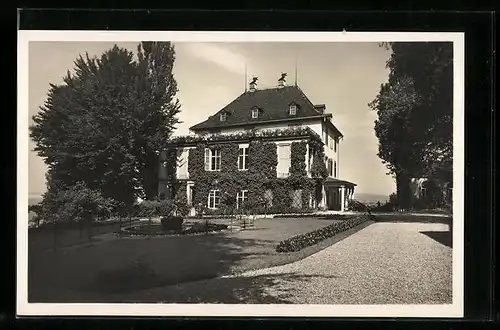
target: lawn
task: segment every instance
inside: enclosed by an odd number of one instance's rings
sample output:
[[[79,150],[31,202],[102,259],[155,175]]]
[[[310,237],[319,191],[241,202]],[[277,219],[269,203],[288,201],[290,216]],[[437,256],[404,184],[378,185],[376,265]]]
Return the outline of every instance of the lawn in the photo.
[[[83,246],[56,250],[50,249],[37,249],[34,245],[29,247],[28,266],[28,298],[30,302],[109,302],[114,294],[122,294],[185,282],[211,278],[232,273],[278,265],[300,259],[326,246],[322,245],[299,253],[279,254],[274,249],[280,241],[293,236],[327,226],[338,220],[310,218],[283,218],[281,219],[257,219],[254,228],[241,231],[204,235],[188,236],[172,236],[145,238],[115,238],[102,242],[97,241]]]

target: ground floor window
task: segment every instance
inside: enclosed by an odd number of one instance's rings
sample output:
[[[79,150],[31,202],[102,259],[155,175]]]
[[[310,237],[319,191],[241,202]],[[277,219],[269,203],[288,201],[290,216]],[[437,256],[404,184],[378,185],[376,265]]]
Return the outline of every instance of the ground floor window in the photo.
[[[237,207],[238,209],[242,207],[247,202],[248,196],[248,190],[241,190],[241,191],[237,193]]]
[[[272,190],[268,190],[270,189],[266,190],[264,196],[266,203],[266,207],[272,207],[273,203],[273,194]]]
[[[218,190],[210,190],[208,197],[208,208],[213,209],[218,209],[220,206],[220,191]]]

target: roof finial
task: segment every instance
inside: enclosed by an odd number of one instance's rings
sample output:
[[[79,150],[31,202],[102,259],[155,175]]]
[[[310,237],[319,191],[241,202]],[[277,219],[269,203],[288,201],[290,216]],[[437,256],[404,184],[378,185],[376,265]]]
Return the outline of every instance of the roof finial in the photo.
[[[278,88],[283,88],[285,84],[285,78],[287,75],[287,73],[283,73],[282,71],[281,76],[278,80]]]
[[[250,85],[250,92],[254,92],[256,89],[256,84],[258,83],[256,83],[258,79],[258,77],[254,76],[253,76],[252,80],[249,85]]]

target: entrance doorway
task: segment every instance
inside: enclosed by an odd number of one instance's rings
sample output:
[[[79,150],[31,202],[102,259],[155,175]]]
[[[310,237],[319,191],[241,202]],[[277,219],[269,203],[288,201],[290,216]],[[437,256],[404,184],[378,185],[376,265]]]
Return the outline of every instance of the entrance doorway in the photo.
[[[341,210],[340,193],[338,188],[328,188],[326,189],[326,193],[327,209],[330,210],[339,211]]]

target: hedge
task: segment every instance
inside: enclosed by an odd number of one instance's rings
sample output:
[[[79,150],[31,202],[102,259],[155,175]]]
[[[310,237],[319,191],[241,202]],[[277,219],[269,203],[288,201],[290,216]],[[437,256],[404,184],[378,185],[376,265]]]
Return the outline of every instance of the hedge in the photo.
[[[332,224],[328,226],[303,234],[298,235],[280,242],[276,247],[276,251],[280,253],[292,252],[296,252],[308,247],[316,244],[324,240],[354,227],[370,219],[369,215],[360,215],[354,216],[346,220]]]

